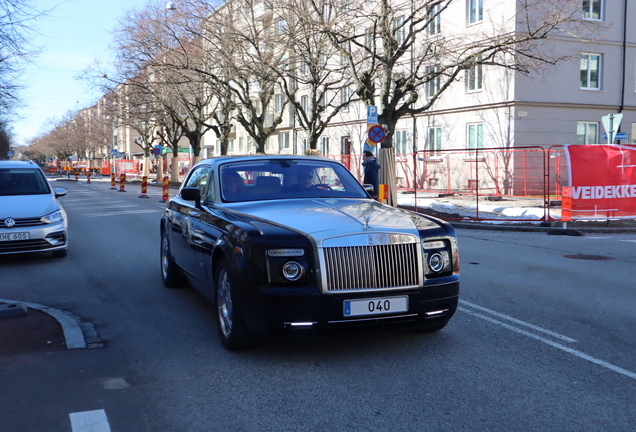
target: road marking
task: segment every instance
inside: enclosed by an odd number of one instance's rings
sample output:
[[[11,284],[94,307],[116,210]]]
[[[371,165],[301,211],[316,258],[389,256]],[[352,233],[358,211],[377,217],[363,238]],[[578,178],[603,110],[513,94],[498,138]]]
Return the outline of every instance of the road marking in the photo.
[[[154,213],[156,213],[162,211],[159,209],[155,209],[153,210],[133,210],[129,211],[111,212],[107,213],[91,214],[85,214],[82,216],[93,217],[97,217],[112,216],[130,214]]]
[[[486,316],[462,307],[457,308],[461,311],[485,320],[493,324],[501,326],[515,332],[537,340],[543,343],[573,355],[579,358],[613,371],[635,380],[636,380],[636,373],[630,371],[610,363],[588,355],[580,351],[573,349],[535,334]]]
[[[111,430],[104,409],[98,410],[73,413],[69,414],[72,430],[74,432],[111,432]]]
[[[514,318],[509,316],[463,300],[458,301],[464,305],[488,313],[497,317],[514,323],[534,330],[538,332],[543,333],[562,340],[566,342],[573,343],[578,341],[571,338],[549,330],[534,325]]]
[[[619,241],[628,242],[632,242],[636,243],[636,240],[621,240]]]

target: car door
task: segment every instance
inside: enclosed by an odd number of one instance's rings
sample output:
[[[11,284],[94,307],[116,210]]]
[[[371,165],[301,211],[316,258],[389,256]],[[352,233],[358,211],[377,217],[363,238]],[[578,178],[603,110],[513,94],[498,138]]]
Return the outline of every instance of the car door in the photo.
[[[195,201],[187,201],[178,196],[173,201],[173,213],[171,235],[170,241],[173,255],[176,263],[191,276],[199,278],[202,267],[200,250],[201,238],[200,221],[203,210],[196,207]],[[199,189],[202,196],[205,196],[210,170],[210,166],[206,165],[201,165],[193,169],[184,183],[183,187],[195,187]]]

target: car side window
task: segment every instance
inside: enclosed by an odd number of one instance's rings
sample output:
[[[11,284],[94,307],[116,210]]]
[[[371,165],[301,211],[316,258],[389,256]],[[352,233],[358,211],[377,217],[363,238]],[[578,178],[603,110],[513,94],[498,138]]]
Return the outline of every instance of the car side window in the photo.
[[[186,182],[185,187],[195,187],[199,189],[202,197],[205,196],[207,190],[206,188],[208,183],[210,170],[208,166],[202,166],[198,167],[192,171]]]
[[[216,192],[214,176],[214,171],[211,171],[208,177],[207,192],[207,194],[205,198],[205,201],[210,202],[214,202],[216,199]]]

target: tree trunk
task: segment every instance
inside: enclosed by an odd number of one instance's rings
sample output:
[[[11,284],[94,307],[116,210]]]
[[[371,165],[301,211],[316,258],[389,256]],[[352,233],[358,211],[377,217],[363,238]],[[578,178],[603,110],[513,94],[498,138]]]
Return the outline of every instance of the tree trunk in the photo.
[[[179,181],[179,161],[178,156],[172,156],[171,165],[171,172],[170,181],[174,183],[178,183]]]
[[[380,184],[387,185],[387,190],[386,203],[394,207],[397,206],[397,193],[396,182],[395,159],[395,147],[379,148],[378,161],[381,165],[380,174]]]

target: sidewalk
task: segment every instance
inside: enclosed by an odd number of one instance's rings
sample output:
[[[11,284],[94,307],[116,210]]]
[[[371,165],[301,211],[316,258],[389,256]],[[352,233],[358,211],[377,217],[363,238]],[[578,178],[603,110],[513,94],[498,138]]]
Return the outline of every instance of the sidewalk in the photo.
[[[543,221],[546,211],[543,205],[543,198],[507,197],[491,201],[486,197],[480,197],[477,201],[475,196],[461,195],[452,195],[418,194],[417,199],[413,193],[401,193],[398,197],[398,207],[437,217],[447,221],[457,228],[517,231],[547,232],[564,229],[577,231],[581,233],[591,232],[600,233],[623,232],[636,233],[636,219],[617,219],[594,221],[586,221],[580,220],[567,222],[566,228],[561,221],[561,209],[559,205],[550,206],[548,215],[552,220],[547,222]]]

